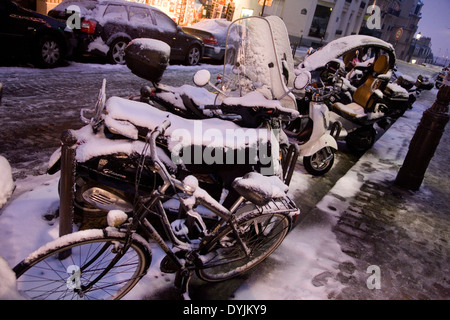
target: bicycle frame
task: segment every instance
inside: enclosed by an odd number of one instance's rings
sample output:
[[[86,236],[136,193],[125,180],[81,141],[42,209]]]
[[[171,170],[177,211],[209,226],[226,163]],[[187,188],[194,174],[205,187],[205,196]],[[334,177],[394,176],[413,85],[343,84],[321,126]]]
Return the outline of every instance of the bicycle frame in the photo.
[[[179,286],[183,295],[187,292],[188,282],[193,272],[198,268],[202,268],[201,259],[197,259],[202,252],[208,252],[216,244],[214,240],[221,230],[222,226],[229,225],[239,245],[246,257],[250,256],[251,252],[240,236],[236,226],[236,214],[241,206],[247,200],[241,195],[228,210],[205,192],[195,192],[199,190],[204,191],[199,187],[195,188],[171,176],[164,165],[158,157],[156,150],[156,139],[171,124],[166,120],[163,124],[147,135],[146,145],[141,155],[141,161],[138,167],[138,177],[144,168],[144,164],[148,149],[152,161],[151,170],[162,178],[163,184],[158,188],[153,190],[149,196],[144,197],[138,196],[135,202],[135,211],[131,223],[120,228],[128,234],[126,244],[122,249],[121,254],[124,254],[131,244],[132,235],[139,227],[146,236],[154,240],[176,266]],[[203,227],[201,241],[188,243],[179,239],[174,232],[162,203],[162,199],[166,198],[166,191],[172,188],[183,193],[196,198],[196,202],[203,205],[220,218],[208,230],[199,215],[195,215]],[[166,243],[161,235],[147,218],[150,213],[159,218],[164,230],[170,241],[178,250],[172,250]],[[184,206],[189,216],[189,206],[180,198],[180,205]],[[288,230],[292,228],[293,223],[291,215],[285,214],[290,218]],[[186,252],[180,259],[176,254],[179,250]],[[263,207],[255,206],[259,213],[264,211]],[[286,212],[285,208],[277,207],[281,211]],[[235,259],[242,259],[242,256]]]
[[[180,240],[175,234],[172,228],[165,210],[161,201],[165,196],[166,191],[170,188],[174,188],[188,195],[194,195],[195,191],[192,187],[171,176],[168,172],[165,166],[158,157],[156,150],[156,138],[170,125],[170,121],[165,121],[162,126],[157,128],[147,136],[146,143],[150,150],[150,156],[153,162],[151,170],[163,179],[163,184],[152,192],[149,196],[145,197],[138,196],[135,205],[135,211],[131,223],[127,225],[125,231],[129,240],[122,250],[121,254],[125,253],[131,244],[131,235],[140,227],[144,234],[154,240],[158,245],[170,258],[176,265],[181,272],[187,270],[189,274],[197,267],[193,262],[194,258],[189,263],[185,263],[186,259],[182,259],[178,258],[174,251],[168,246],[161,235],[152,224],[148,221],[147,216],[152,213],[159,218],[166,234],[170,240],[178,249],[185,250],[189,253],[195,252],[203,249],[207,250],[211,244],[207,241],[203,241],[198,245],[195,243],[187,243]],[[245,200],[241,195],[229,210],[224,207],[211,197],[202,201],[201,197],[196,199],[220,218],[210,232],[207,232],[211,240],[217,234],[221,226],[227,223],[230,223],[235,235],[247,256],[249,254],[248,249],[240,238],[238,232],[233,224],[234,218],[234,213]],[[142,161],[138,168],[138,177],[143,169],[146,155],[145,146],[141,156]],[[180,205],[184,205],[181,198]]]

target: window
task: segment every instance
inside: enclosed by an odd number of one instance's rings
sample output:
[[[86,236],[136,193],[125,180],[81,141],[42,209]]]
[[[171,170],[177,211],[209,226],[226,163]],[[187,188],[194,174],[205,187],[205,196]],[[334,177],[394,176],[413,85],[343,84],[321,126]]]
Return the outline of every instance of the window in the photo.
[[[314,15],[314,16],[309,33],[309,37],[323,38],[325,35],[329,20],[332,10],[332,8],[320,5],[317,5]]]
[[[177,27],[176,23],[163,13],[158,11],[154,11],[155,16],[156,20],[156,24],[159,28],[164,29],[160,31],[167,31],[173,33],[177,32]]]
[[[109,4],[104,13],[104,18],[110,20],[128,21],[128,14],[126,9],[125,6],[121,5]]]
[[[130,22],[142,24],[154,24],[153,20],[148,9],[139,7],[132,6],[130,7],[129,8],[129,16]]]
[[[253,16],[253,14],[254,10],[252,9],[247,9],[243,8],[241,12],[241,17],[246,17]]]

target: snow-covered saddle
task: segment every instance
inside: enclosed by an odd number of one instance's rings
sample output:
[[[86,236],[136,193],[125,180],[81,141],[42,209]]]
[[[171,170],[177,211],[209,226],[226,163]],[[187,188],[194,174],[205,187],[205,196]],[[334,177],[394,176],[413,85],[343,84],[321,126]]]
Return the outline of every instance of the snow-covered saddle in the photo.
[[[165,135],[169,143],[169,147],[174,144],[182,143],[184,145],[198,145],[211,147],[234,148],[243,148],[270,140],[271,134],[269,130],[265,128],[243,128],[233,122],[217,118],[211,118],[198,120],[194,119],[186,119],[166,111],[161,110],[144,103],[130,100],[118,97],[112,97],[106,101],[106,114],[104,118],[106,125],[110,131],[120,134],[128,138],[136,140],[139,138],[139,128],[146,128],[149,130],[153,130],[167,119],[171,122],[170,127],[166,130]],[[235,97],[231,102],[238,103],[235,99],[240,99]],[[274,106],[273,101],[268,101],[272,107]]]

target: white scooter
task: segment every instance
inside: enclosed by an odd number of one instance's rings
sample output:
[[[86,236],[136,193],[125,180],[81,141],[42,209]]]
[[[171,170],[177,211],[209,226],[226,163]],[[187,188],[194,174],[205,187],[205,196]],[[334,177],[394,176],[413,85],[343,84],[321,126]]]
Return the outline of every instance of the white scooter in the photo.
[[[334,161],[334,155],[338,148],[335,138],[329,134],[328,129],[330,121],[328,108],[324,101],[326,97],[333,94],[333,92],[328,92],[331,88],[315,88],[311,86],[307,86],[304,91],[304,96],[301,100],[297,99],[301,116],[296,120],[286,124],[284,131],[291,140],[295,140],[299,146],[300,150],[299,156],[303,158],[303,163],[306,170],[310,173],[316,176],[322,175],[329,171],[333,165]],[[311,74],[307,71],[303,71],[296,77],[295,82],[311,83]],[[293,87],[298,87],[295,83]],[[307,114],[304,114],[307,109]]]

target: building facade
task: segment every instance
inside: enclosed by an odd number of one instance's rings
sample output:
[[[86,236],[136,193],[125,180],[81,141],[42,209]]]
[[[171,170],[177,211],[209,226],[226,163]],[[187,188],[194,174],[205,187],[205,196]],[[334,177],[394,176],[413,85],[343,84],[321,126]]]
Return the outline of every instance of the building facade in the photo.
[[[431,49],[431,38],[429,37],[423,37],[418,40],[413,42],[410,49],[411,61],[414,63],[421,64],[423,63],[430,64],[434,63],[434,56]]]
[[[285,23],[292,42],[301,42],[302,45],[311,46],[319,46],[341,37],[354,34],[358,34],[365,17],[368,5],[368,0],[274,0],[271,6],[264,9],[264,15],[276,15],[282,18]]]
[[[366,34],[373,35],[389,43],[393,44],[398,59],[404,60],[408,60],[411,55],[411,47],[414,43],[415,36],[418,31],[418,24],[421,18],[421,12],[423,5],[422,0],[377,0],[375,4],[381,8],[381,30],[369,30],[362,28],[361,33]]]

